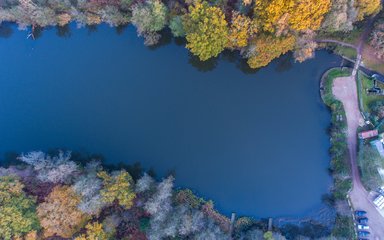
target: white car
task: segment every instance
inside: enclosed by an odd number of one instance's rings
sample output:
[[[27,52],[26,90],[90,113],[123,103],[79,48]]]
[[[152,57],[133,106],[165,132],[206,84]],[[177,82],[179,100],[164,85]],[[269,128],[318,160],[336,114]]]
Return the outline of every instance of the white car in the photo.
[[[360,224],[357,226],[358,230],[369,230],[369,226]]]

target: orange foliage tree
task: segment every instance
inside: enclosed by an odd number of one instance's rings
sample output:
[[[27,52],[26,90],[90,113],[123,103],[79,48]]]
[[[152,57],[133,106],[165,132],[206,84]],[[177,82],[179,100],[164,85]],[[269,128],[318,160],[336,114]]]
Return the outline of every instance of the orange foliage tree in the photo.
[[[56,186],[53,190],[47,197],[45,201],[38,206],[37,211],[38,216],[40,220],[41,225],[44,230],[44,236],[47,237],[55,235],[58,235],[65,238],[70,238],[75,232],[81,228],[87,219],[87,215],[83,214],[77,207],[80,202],[80,197],[76,195],[74,191],[70,187],[66,186]]]
[[[232,16],[232,20],[230,24],[229,32],[228,37],[227,47],[232,49],[239,48],[247,46],[248,42],[248,40],[252,35],[253,34],[257,32],[257,30],[254,22],[248,17],[239,13],[239,12],[234,11]]]
[[[295,37],[291,35],[289,36],[277,38],[269,35],[260,35],[257,39],[253,40],[252,44],[256,45],[256,51],[253,55],[249,56],[249,58],[247,62],[251,68],[259,68],[265,66],[274,59],[287,52],[293,49],[295,44]]]

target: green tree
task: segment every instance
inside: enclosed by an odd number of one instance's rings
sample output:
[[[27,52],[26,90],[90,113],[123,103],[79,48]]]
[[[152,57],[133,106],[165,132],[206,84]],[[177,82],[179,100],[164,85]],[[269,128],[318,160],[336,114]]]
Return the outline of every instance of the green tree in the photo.
[[[161,1],[157,0],[148,0],[143,3],[134,5],[132,8],[132,16],[131,21],[137,28],[139,35],[143,35],[146,33],[151,33],[156,32],[161,30],[165,27],[167,20],[167,13],[168,11],[165,5]]]
[[[217,7],[210,6],[207,2],[197,2],[197,3],[189,7],[189,14],[185,15],[183,23],[185,31],[186,31],[187,47],[193,54],[198,56],[203,61],[207,60],[212,57],[216,57],[222,51],[223,51],[227,43],[228,27],[223,12]]]
[[[132,178],[130,174],[124,170],[123,170],[116,174],[111,176],[107,172],[103,171],[98,173],[98,175],[103,181],[103,188],[100,192],[103,200],[107,203],[112,203],[116,201],[122,206],[127,209],[131,208],[133,204],[133,201],[136,196],[133,190],[132,184],[133,182]]]
[[[185,36],[185,32],[182,21],[182,17],[180,16],[175,16],[171,18],[169,26],[174,37],[183,37]]]
[[[40,229],[40,227],[36,213],[35,202],[32,198],[28,197],[23,190],[23,184],[19,180],[14,177],[8,176],[2,176],[0,179],[0,238],[7,240],[14,238],[23,236],[29,232]]]

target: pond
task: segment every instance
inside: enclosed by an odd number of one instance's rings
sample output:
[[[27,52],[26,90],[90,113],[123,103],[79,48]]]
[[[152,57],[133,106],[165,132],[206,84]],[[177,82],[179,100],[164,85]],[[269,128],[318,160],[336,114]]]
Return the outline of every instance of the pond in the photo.
[[[123,162],[129,164],[140,162],[145,169],[153,168],[160,177],[170,172],[175,172],[177,187],[188,187],[204,198],[213,200],[217,208],[227,214],[234,212],[258,217],[293,216],[304,216],[322,205],[321,196],[328,192],[331,182],[327,169],[330,159],[328,154],[329,142],[327,132],[331,116],[319,97],[319,80],[322,73],[330,67],[340,65],[340,58],[323,51],[317,52],[316,58],[300,64],[294,63],[289,55],[284,56],[259,71],[250,71],[234,54],[228,53],[213,61],[202,63],[193,58],[180,42],[165,38],[162,45],[156,48],[144,47],[142,38],[137,38],[134,27],[129,27],[116,33],[116,29],[102,25],[92,29],[71,27],[65,31],[58,31],[54,28],[46,30],[34,41],[27,38],[27,31],[18,31],[15,26],[2,27],[0,42],[0,158],[10,151],[21,152],[62,148],[83,152],[102,154],[109,163]]]

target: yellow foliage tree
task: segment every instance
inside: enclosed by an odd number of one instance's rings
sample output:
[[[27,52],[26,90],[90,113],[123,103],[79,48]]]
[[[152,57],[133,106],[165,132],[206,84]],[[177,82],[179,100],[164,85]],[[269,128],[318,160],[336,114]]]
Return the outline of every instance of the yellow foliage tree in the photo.
[[[200,60],[205,61],[212,57],[216,57],[226,47],[227,41],[228,29],[224,14],[219,7],[210,6],[207,2],[198,2],[189,7],[189,14],[185,15],[183,21],[183,25],[186,32],[187,45],[186,46],[193,54],[198,56]]]
[[[248,42],[248,40],[252,35],[253,34],[257,32],[257,29],[254,22],[248,17],[243,15],[238,12],[234,12],[232,16],[232,19],[231,24],[229,30],[227,47],[232,49],[239,48],[247,46]]]
[[[132,185],[133,180],[130,174],[123,169],[118,175],[114,176],[110,176],[107,172],[103,171],[98,173],[98,176],[103,179],[103,189],[100,191],[103,201],[107,203],[113,203],[114,201],[118,201],[118,203],[126,209],[132,208],[134,198],[136,197],[135,193],[133,192]]]
[[[66,186],[56,186],[53,190],[47,197],[44,202],[39,205],[37,209],[37,213],[44,231],[44,236],[47,237],[55,235],[58,235],[65,238],[70,238],[78,229],[82,227],[85,222],[87,215],[83,214],[77,207],[80,202],[80,198],[70,187]]]
[[[381,0],[356,0],[355,5],[355,6],[358,10],[357,20],[363,20],[365,16],[376,14],[380,11],[382,7],[381,4]]]
[[[87,228],[86,234],[83,234],[75,238],[75,240],[106,240],[109,238],[103,229],[103,225],[97,222],[93,222],[95,223],[88,223],[86,226],[86,230]]]
[[[330,10],[331,4],[331,0],[298,0],[295,4],[290,13],[289,24],[293,30],[301,31],[304,30],[315,30],[319,29],[326,13]]]
[[[9,176],[0,176],[0,239],[8,240],[12,239],[19,238],[31,231],[40,229],[36,213],[35,200],[27,196],[23,190],[24,186],[17,178]]]
[[[263,67],[267,65],[274,59],[287,52],[294,48],[295,41],[295,37],[291,35],[286,37],[278,38],[268,35],[260,35],[253,43],[256,47],[256,54],[250,56],[247,62],[251,68],[258,68]]]
[[[331,0],[270,0],[272,1],[265,0],[261,0],[256,2],[254,10],[254,16],[264,31],[271,32],[281,32],[288,27],[291,29],[298,31],[310,29],[311,30],[315,30],[319,29],[325,14],[330,10]]]
[[[254,9],[254,17],[260,25],[263,30],[269,32],[275,32],[278,27],[275,23],[281,22],[282,19],[287,19],[287,16],[294,5],[294,0],[260,0],[256,1]]]

